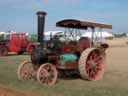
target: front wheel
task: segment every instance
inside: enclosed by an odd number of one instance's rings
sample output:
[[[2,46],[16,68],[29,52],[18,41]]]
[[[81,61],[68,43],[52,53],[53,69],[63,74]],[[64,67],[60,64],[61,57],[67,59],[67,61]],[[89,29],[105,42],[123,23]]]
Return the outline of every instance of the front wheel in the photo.
[[[20,80],[27,80],[34,79],[35,81],[36,75],[36,71],[33,64],[29,61],[26,61],[21,64],[20,65],[18,68],[17,73],[19,81]]]
[[[46,86],[52,85],[56,83],[58,75],[58,73],[55,66],[53,64],[49,63],[44,63],[46,64],[41,65],[37,72],[37,80],[41,85]]]

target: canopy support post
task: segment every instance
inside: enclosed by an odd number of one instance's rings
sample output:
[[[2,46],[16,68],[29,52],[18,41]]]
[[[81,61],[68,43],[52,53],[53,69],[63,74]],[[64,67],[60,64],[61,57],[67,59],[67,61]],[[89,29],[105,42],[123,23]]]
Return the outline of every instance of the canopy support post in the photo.
[[[92,46],[94,46],[94,37],[95,27],[91,27],[92,31]]]
[[[100,43],[102,43],[103,36],[102,32],[102,28],[99,28],[100,36],[101,36],[100,39]]]

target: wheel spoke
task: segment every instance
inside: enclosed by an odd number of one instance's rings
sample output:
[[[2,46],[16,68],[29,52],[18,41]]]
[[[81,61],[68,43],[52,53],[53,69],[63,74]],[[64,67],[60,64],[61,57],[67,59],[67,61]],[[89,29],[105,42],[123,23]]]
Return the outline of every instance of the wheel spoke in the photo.
[[[88,76],[90,74],[91,70],[92,69],[88,69],[87,72]]]
[[[96,66],[98,66],[102,64],[103,64],[103,60],[100,60],[96,62]]]
[[[89,66],[86,66],[86,69],[87,71],[91,69],[91,65],[87,65]]]
[[[93,56],[91,56],[93,55],[89,56],[89,60],[93,61],[91,60],[93,60]]]
[[[97,67],[97,69],[102,70],[104,66],[102,62],[101,65],[100,63]]]
[[[93,61],[98,55],[96,52],[92,52],[92,55],[93,59],[92,57]]]
[[[86,61],[87,65],[89,65],[94,61],[92,60],[88,60]]]
[[[102,69],[102,67],[96,67],[97,72],[98,71],[101,71]]]
[[[44,77],[42,79],[42,83],[46,84],[44,83],[46,83],[46,79],[48,78]]]
[[[89,77],[94,78],[95,77],[95,73],[93,69],[92,69],[90,73],[89,72]]]
[[[101,55],[97,57],[93,60],[96,62],[100,60],[102,60],[103,56]]]

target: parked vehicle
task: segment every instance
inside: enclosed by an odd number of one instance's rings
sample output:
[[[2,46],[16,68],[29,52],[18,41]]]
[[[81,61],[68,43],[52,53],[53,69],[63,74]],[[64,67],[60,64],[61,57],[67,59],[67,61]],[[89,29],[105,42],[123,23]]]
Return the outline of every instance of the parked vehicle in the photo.
[[[30,40],[28,40],[25,33],[13,33],[11,34],[6,37],[9,37],[4,40],[1,40],[0,43],[0,56],[4,56],[8,55],[8,52],[17,52],[18,54],[22,54],[22,53],[27,51],[28,52],[31,54],[33,49],[34,49],[36,44]]]

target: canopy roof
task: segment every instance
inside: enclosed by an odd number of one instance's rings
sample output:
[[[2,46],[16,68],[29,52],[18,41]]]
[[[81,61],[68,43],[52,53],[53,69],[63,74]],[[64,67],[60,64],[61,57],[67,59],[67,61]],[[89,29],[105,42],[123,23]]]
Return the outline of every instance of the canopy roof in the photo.
[[[103,24],[90,22],[83,21],[72,19],[64,19],[66,20],[62,20],[56,23],[56,26],[60,27],[71,28],[83,29],[87,29],[88,27],[93,28],[97,27],[101,28],[112,29],[112,25]]]

